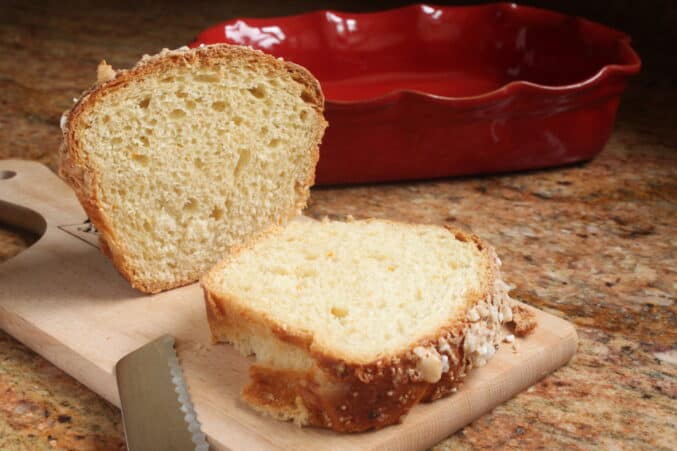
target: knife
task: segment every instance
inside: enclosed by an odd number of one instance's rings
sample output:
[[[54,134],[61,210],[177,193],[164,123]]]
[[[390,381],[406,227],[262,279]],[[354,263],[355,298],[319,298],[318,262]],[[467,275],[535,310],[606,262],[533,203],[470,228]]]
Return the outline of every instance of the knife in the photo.
[[[125,434],[129,451],[182,451],[187,450],[208,451],[209,447],[193,407],[183,376],[174,347],[174,338],[168,335],[164,335],[134,351],[119,360],[115,367]]]

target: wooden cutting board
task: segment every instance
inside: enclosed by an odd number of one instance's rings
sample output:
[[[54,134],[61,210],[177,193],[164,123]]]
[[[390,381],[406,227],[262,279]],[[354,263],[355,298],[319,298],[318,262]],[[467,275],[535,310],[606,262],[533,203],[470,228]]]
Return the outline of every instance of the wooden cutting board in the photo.
[[[0,161],[0,220],[43,235],[32,247],[0,266],[0,327],[115,405],[120,406],[113,367],[121,357],[164,333],[176,336],[178,353],[197,413],[213,449],[238,449],[389,450],[421,449],[431,446],[531,385],[569,360],[576,351],[577,337],[574,327],[566,321],[537,310],[539,326],[529,338],[516,340],[517,352],[505,343],[487,366],[471,372],[465,384],[456,394],[440,401],[415,407],[401,424],[375,432],[343,435],[312,428],[300,429],[291,424],[274,421],[258,415],[239,400],[239,393],[246,380],[249,361],[227,345],[211,346],[201,289],[196,284],[151,296],[144,295],[132,289],[97,248],[97,237],[83,223],[85,215],[71,190],[47,168],[37,163],[17,160]]]

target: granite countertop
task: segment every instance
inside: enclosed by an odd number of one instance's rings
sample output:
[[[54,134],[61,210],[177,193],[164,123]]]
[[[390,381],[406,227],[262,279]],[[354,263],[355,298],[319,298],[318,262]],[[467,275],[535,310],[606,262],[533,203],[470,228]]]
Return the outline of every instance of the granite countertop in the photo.
[[[566,366],[434,447],[438,449],[474,449],[483,447],[673,449],[677,441],[677,311],[675,300],[677,281],[677,134],[674,124],[676,99],[675,77],[646,66],[624,97],[616,128],[604,151],[592,162],[558,169],[487,177],[475,177],[414,183],[314,189],[307,213],[312,216],[387,218],[421,223],[450,224],[476,233],[497,247],[513,297],[573,322],[581,339],[577,355]],[[4,4],[0,9],[0,156],[38,160],[54,169],[59,138],[58,117],[94,78],[96,64],[103,56],[116,67],[128,67],[142,54],[187,43],[197,31],[218,19],[234,15],[281,14],[275,5],[259,6],[227,1],[190,8],[174,4],[136,9],[136,3],[118,3],[107,9],[73,8],[61,2],[38,6]],[[7,335],[0,331],[0,449],[124,449],[120,411]],[[33,242],[33,235],[0,224],[0,261],[12,257]],[[293,2],[282,13],[308,9],[308,2]]]

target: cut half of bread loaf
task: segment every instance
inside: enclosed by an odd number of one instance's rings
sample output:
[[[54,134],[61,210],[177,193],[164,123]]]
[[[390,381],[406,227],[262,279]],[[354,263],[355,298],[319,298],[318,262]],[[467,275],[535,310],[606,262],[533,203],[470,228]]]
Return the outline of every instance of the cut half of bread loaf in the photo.
[[[62,119],[64,140],[60,153],[60,174],[74,189],[88,216],[101,234],[101,246],[132,285],[145,292],[155,292],[194,282],[234,246],[256,237],[297,214],[305,206],[319,155],[319,146],[326,124],[322,114],[324,101],[318,81],[302,67],[244,47],[215,45],[193,49],[183,48],[144,57],[134,68],[117,72],[103,62],[98,69],[99,83],[84,94]]]
[[[231,343],[245,355],[256,354],[256,363],[250,367],[250,381],[243,391],[243,399],[256,409],[276,418],[341,431],[362,431],[397,423],[417,402],[434,400],[452,393],[469,370],[483,365],[494,353],[502,337],[502,324],[511,321],[512,313],[506,285],[499,276],[499,261],[493,250],[475,236],[437,226],[413,225],[377,220],[345,222],[293,221],[282,230],[232,254],[202,278],[208,319],[214,341]]]

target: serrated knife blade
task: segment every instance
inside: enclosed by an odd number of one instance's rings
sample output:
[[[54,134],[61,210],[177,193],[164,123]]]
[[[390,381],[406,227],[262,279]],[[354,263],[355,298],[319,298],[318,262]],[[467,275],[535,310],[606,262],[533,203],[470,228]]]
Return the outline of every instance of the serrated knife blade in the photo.
[[[116,365],[116,374],[127,446],[130,451],[181,451],[188,450],[207,451],[209,447],[196,416],[183,376],[174,347],[174,337],[165,335],[124,356]]]

